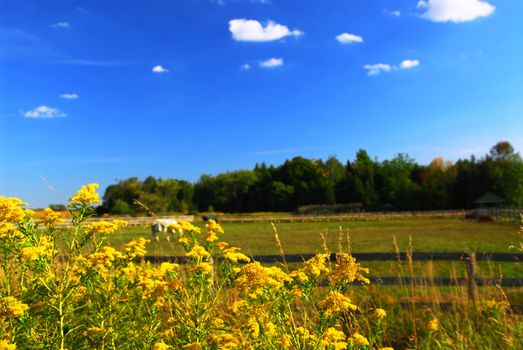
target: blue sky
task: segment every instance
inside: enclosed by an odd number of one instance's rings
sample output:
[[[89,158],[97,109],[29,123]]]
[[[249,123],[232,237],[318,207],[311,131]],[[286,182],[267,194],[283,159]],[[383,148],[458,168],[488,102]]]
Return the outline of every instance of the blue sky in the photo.
[[[119,179],[135,176],[174,177],[195,182],[201,174],[251,168],[258,162],[277,164],[296,155],[324,159],[333,154],[345,163],[361,147],[382,161],[404,151],[424,165],[439,156],[452,160],[485,154],[498,140],[509,140],[519,152],[523,149],[523,2],[516,0],[376,0],[286,1],[224,0],[220,1],[126,0],[0,0],[0,195],[19,196],[34,206],[62,203],[84,183],[99,182],[103,188]]]

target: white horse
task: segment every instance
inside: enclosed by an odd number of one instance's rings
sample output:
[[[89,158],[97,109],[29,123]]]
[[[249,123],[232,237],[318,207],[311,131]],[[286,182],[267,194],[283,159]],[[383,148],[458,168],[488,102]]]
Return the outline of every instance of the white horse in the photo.
[[[175,225],[179,223],[174,219],[160,219],[158,220],[157,220],[151,224],[151,235],[153,240],[159,241],[159,236],[157,235],[161,232],[167,233],[168,234],[167,239],[171,238],[169,236],[175,237],[174,236],[174,230],[171,228],[169,228],[169,225]]]

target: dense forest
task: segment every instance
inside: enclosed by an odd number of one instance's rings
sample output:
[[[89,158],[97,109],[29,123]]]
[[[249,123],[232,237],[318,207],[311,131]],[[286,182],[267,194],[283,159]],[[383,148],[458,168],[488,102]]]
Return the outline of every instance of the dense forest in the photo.
[[[180,212],[191,213],[208,211],[231,212],[296,211],[299,206],[321,204],[352,204],[366,211],[379,210],[434,210],[473,207],[476,199],[487,192],[491,192],[503,198],[506,206],[523,206],[523,161],[509,142],[501,141],[491,148],[489,153],[480,159],[471,158],[452,162],[437,158],[428,165],[420,165],[403,153],[392,159],[381,161],[373,160],[365,150],[359,150],[354,160],[343,164],[334,155],[324,161],[295,157],[278,166],[258,164],[251,170],[240,170],[213,175],[202,175],[195,184],[183,180],[148,177],[142,181],[137,178],[130,178],[109,186],[105,191],[103,204],[98,210],[118,214],[140,214],[146,210],[144,206],[157,213],[168,212]],[[137,200],[145,206],[137,205]]]

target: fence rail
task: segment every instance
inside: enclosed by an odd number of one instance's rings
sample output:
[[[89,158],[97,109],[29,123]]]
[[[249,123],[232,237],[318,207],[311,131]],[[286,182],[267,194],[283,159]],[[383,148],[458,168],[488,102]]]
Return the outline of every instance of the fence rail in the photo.
[[[454,278],[446,277],[393,277],[389,276],[371,277],[370,279],[372,283],[380,285],[399,285],[406,284],[446,286],[452,286],[467,285],[471,299],[477,299],[477,288],[485,286],[494,286],[499,285],[507,287],[523,287],[523,278],[479,278],[476,273],[477,269],[476,267],[477,261],[512,262],[523,262],[523,254],[519,253],[489,253],[485,252],[481,253],[467,252],[418,252],[411,255],[412,261],[431,261],[435,260],[444,261],[463,261],[467,269],[467,277]],[[264,263],[280,263],[284,261],[288,263],[301,262],[315,256],[312,254],[292,254],[285,255],[285,259],[280,255],[268,255],[252,256],[252,260]],[[397,261],[398,259],[404,261],[409,258],[406,253],[395,254],[393,253],[355,253],[351,255],[360,261]],[[152,263],[171,262],[184,263],[185,259],[181,256],[145,256],[144,260]],[[331,254],[331,260],[336,259],[336,254]]]
[[[84,223],[89,223],[106,220],[112,220],[119,219],[124,220],[128,222],[128,226],[133,227],[139,227],[146,226],[150,225],[155,222],[163,219],[181,221],[194,222],[194,215],[178,215],[176,216],[168,216],[146,217],[115,217],[107,218],[99,217],[87,219]],[[66,221],[58,225],[59,228],[67,228],[72,226],[72,223],[70,221]]]

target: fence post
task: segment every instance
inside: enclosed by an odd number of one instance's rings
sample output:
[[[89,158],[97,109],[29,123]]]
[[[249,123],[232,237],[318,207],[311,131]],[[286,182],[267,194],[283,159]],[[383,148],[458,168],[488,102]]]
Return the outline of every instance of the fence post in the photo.
[[[476,256],[475,252],[466,252],[466,259],[465,257],[466,262],[468,282],[468,293],[469,301],[475,304],[479,301],[478,287],[476,282],[477,272],[477,265]]]

